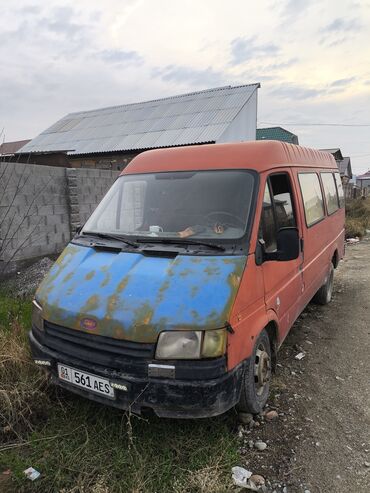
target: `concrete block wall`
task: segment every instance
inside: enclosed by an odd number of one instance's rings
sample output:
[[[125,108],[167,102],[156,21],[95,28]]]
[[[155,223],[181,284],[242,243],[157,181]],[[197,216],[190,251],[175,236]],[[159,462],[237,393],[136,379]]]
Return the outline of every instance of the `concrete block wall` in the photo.
[[[20,163],[10,163],[0,162],[0,277],[17,269],[17,263],[47,255],[51,255],[60,253],[73,235],[76,227],[84,223],[118,175],[117,171],[88,169],[75,169]]]
[[[107,191],[115,180],[119,175],[119,171],[79,168],[66,169],[67,173],[71,212],[71,233],[73,234],[78,226],[82,226],[87,220]]]

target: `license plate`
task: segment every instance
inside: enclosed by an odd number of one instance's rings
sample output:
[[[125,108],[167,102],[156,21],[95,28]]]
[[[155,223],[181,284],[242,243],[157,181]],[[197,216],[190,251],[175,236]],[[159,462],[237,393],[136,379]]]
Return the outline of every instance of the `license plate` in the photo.
[[[115,398],[115,392],[110,383],[109,380],[100,377],[62,364],[58,363],[58,375],[60,380],[85,389],[103,396],[113,399]]]

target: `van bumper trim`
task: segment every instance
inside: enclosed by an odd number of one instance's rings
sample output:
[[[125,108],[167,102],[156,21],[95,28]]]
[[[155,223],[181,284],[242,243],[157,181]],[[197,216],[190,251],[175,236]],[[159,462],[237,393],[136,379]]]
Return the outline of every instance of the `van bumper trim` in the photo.
[[[37,341],[33,334],[29,331],[29,338],[33,359],[47,359],[51,361],[51,366],[46,369],[50,374],[52,382],[68,390],[81,396],[97,402],[139,414],[145,409],[151,409],[158,417],[175,418],[202,418],[220,415],[236,405],[239,400],[241,387],[242,375],[246,361],[240,364],[229,372],[215,378],[203,380],[187,380],[146,377],[136,377],[71,357],[45,347]],[[97,375],[115,382],[124,384],[129,383],[129,392],[116,390],[116,400],[110,400],[88,391],[61,381],[58,377],[57,363],[63,363]]]

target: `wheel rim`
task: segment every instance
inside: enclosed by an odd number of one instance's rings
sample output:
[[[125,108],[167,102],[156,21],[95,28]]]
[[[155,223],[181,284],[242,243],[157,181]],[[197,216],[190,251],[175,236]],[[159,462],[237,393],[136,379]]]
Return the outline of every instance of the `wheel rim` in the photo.
[[[255,355],[254,375],[255,383],[255,387],[256,393],[259,397],[264,393],[269,383],[271,374],[271,362],[269,354],[266,350],[265,344],[260,343],[257,348]]]

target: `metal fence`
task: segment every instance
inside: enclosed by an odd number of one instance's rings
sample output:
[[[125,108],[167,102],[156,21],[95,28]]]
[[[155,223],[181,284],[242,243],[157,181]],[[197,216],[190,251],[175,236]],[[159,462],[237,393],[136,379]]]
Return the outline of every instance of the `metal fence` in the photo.
[[[368,196],[369,188],[367,187],[361,187],[350,182],[343,184],[344,194],[346,199],[354,199]]]

